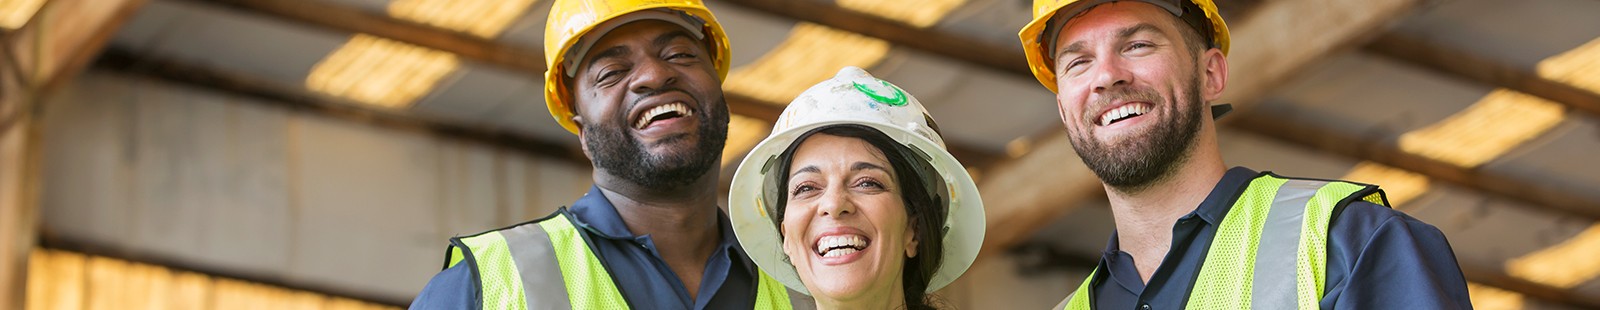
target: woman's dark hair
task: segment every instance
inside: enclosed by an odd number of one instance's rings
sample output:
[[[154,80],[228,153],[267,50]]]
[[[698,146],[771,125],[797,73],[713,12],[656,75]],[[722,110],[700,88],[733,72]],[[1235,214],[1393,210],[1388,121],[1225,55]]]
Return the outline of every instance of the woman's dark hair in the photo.
[[[860,139],[882,152],[892,167],[908,216],[909,225],[913,228],[917,244],[917,256],[907,259],[904,266],[902,281],[906,310],[934,309],[935,299],[924,292],[941,264],[943,245],[944,224],[947,214],[947,200],[936,194],[944,191],[942,179],[923,154],[897,142],[877,129],[868,126],[852,124],[841,124],[815,128],[801,135],[778,157],[773,182],[780,196],[772,200],[775,206],[777,218],[781,222],[786,209],[790,166],[795,152],[804,140],[815,134],[819,134]]]

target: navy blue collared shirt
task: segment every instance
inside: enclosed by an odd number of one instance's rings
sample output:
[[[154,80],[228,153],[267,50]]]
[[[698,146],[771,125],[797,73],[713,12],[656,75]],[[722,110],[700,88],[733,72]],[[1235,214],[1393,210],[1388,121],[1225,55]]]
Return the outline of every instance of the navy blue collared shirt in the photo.
[[[1325,293],[1319,305],[1324,309],[1471,309],[1464,278],[1445,236],[1436,228],[1398,211],[1365,201],[1357,201],[1336,211],[1331,222],[1327,251]],[[1239,194],[1259,173],[1243,167],[1237,167],[1229,170],[1197,208],[1179,219],[1174,225],[1171,247],[1147,284],[1141,280],[1131,255],[1121,250],[1114,232],[1097,267],[1099,271],[1090,282],[1095,309],[1183,309],[1219,224],[1229,211]]]
[[[569,210],[581,232],[586,234],[596,255],[612,276],[625,300],[634,308],[655,309],[753,309],[757,290],[756,283],[756,267],[739,245],[726,215],[718,210],[719,244],[707,263],[697,296],[691,299],[681,280],[662,259],[650,236],[637,236],[630,232],[613,205],[607,200],[598,187],[592,187],[588,193],[577,201]],[[470,309],[478,295],[470,269],[463,263],[438,272],[411,304],[411,309]]]

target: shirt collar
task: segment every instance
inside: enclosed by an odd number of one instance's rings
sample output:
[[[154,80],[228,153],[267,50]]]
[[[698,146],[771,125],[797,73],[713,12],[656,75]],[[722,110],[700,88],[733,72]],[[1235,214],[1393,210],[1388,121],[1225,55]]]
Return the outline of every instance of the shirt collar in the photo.
[[[1213,188],[1213,189],[1195,210],[1185,215],[1179,219],[1198,217],[1210,224],[1215,225],[1219,224],[1239,195],[1252,180],[1262,173],[1243,167],[1235,167],[1226,171],[1224,175]],[[1111,236],[1103,255],[1114,255],[1121,250],[1118,240],[1118,232],[1114,231]]]
[[[628,229],[614,206],[604,195],[598,186],[591,186],[590,190],[582,197],[575,202],[569,211],[573,214],[574,220],[579,227],[583,227],[601,237],[616,240],[632,240],[646,238],[650,236],[637,236]],[[728,253],[729,257],[745,266],[748,272],[754,273],[754,264],[737,241],[731,222],[724,211],[718,208],[719,243],[718,248]]]
[[[574,216],[578,225],[608,239],[632,239],[636,237],[628,229],[613,205],[609,201],[598,186],[591,186],[590,190],[582,197],[576,201],[570,211]]]

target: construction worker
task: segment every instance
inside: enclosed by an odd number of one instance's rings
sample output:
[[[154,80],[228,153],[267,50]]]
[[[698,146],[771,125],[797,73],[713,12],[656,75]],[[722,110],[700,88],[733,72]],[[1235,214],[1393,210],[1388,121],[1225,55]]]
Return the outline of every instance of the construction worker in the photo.
[[[1226,105],[1211,106],[1221,95],[1227,83],[1228,29],[1211,0],[1034,0],[1033,20],[1018,33],[1033,73],[1042,84],[1056,93],[1057,108],[1075,151],[1102,182],[1110,202],[1116,229],[1095,270],[1058,308],[1069,309],[1464,309],[1471,308],[1463,275],[1443,234],[1436,228],[1390,208],[1378,186],[1343,181],[1290,178],[1240,167],[1226,168],[1220,155],[1214,119],[1229,110]]]
[[[957,279],[974,262],[982,243],[985,223],[981,196],[964,167],[947,152],[937,127],[920,102],[899,88],[856,67],[845,67],[834,77],[809,88],[785,108],[770,135],[750,151],[733,177],[728,204],[739,240],[762,269],[792,289],[811,295],[822,309],[931,309],[939,303],[928,295]]]
[[[726,140],[729,114],[720,84],[729,71],[729,46],[723,29],[700,0],[559,0],[553,3],[545,33],[545,102],[558,124],[577,135],[585,155],[592,161],[594,186],[571,206],[542,219],[450,240],[445,268],[430,281],[410,307],[416,309],[627,309],[785,309],[810,300],[763,274],[738,245],[729,220],[717,206],[720,154]]]

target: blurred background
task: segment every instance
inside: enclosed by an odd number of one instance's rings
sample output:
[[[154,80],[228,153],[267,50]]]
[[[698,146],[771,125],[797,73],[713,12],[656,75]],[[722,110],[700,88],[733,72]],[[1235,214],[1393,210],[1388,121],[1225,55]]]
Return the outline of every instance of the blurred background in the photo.
[[[581,196],[590,184],[590,167],[573,136],[553,122],[542,101],[543,28],[551,0],[0,0],[0,295],[0,309],[402,309],[442,265],[446,239],[539,218]],[[1481,309],[1600,309],[1600,121],[1600,0],[1216,0],[1233,31],[1227,98],[1238,109],[1218,126],[1226,163],[1302,177],[1339,178],[1381,184],[1398,209],[1437,226],[1448,236],[1469,281],[1473,302]],[[1030,19],[1029,0],[707,0],[731,38],[734,68],[724,86],[734,116],[724,163],[732,163],[765,135],[786,101],[846,65],[860,66],[916,95],[939,121],[952,151],[977,178],[987,206],[988,234],[980,260],[955,284],[939,293],[949,306],[971,309],[1037,309],[1054,305],[1083,279],[1111,234],[1110,214],[1100,184],[1072,152],[1055,111],[1053,96],[1028,73],[1015,33]]]

